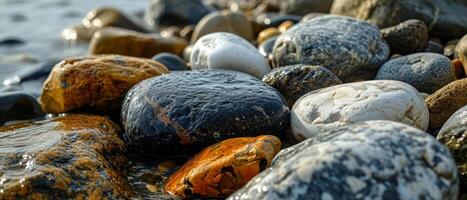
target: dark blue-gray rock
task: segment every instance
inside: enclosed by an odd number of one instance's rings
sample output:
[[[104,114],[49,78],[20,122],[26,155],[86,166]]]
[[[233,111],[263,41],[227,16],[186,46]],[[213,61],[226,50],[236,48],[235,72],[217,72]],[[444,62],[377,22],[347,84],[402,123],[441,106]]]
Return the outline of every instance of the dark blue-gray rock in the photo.
[[[4,93],[0,93],[0,125],[4,124],[5,122],[32,119],[38,118],[44,115],[44,114],[37,100],[32,96],[26,93],[20,92],[6,92]]]
[[[285,98],[288,103],[290,109],[298,99],[304,95],[312,91],[323,88],[339,84],[343,84],[341,80],[329,70],[325,68],[320,66],[302,65],[291,65],[293,66],[280,67],[275,69],[264,76],[262,80],[266,83],[272,86],[278,90]]]
[[[444,55],[444,47],[440,44],[437,42],[430,40],[427,44],[424,50],[422,51],[424,52],[428,52],[435,53],[439,54]]]
[[[210,9],[203,4],[200,0],[151,0],[150,6],[146,9],[144,17],[147,24],[156,29],[166,26],[184,26],[189,24],[194,25],[198,23],[201,19],[210,12]]]
[[[254,77],[241,72],[218,70],[196,70],[194,71],[184,71],[145,80],[134,86],[127,94],[122,107],[121,118],[125,132],[123,136],[128,145],[137,151],[152,156],[159,156],[191,154],[209,145],[228,138],[244,136],[253,136],[265,134],[282,135],[289,126],[290,113],[285,101],[278,91]]]
[[[464,198],[467,197],[467,105],[457,111],[448,119],[439,132],[436,138],[445,145],[450,150],[454,157],[457,163],[460,180],[460,195],[464,195]]]
[[[386,42],[382,39],[378,28],[368,23],[348,17],[329,15],[325,15],[301,22],[291,28],[286,32],[279,36],[275,43],[273,53],[275,67],[297,64],[319,65],[328,68],[342,80],[346,82],[364,79],[372,79],[381,65],[386,61],[389,55],[389,47]]]
[[[4,46],[9,47],[14,46],[21,45],[25,43],[24,41],[18,38],[7,38],[3,39],[0,39],[0,46]]]
[[[403,22],[395,26],[389,27],[381,30],[382,35],[385,40],[388,44],[390,46],[391,54],[400,54],[404,55],[421,51],[425,48],[428,42],[428,28],[424,22],[416,19],[412,19]]]
[[[247,185],[230,196],[227,200],[252,200],[273,199],[277,200],[322,199],[438,199],[456,200],[459,184],[455,163],[448,149],[428,134],[418,129],[400,123],[380,120],[381,121],[369,121],[344,127],[340,129],[330,131],[283,150],[277,154],[273,161],[272,166],[253,178]]]
[[[454,68],[451,63],[450,59],[443,55],[434,53],[416,53],[390,60],[381,67],[376,77],[377,80],[398,80],[407,83],[411,85],[421,92],[429,93],[430,94],[448,84],[456,79]]]
[[[285,14],[288,14],[304,16],[305,15],[312,12],[316,12],[329,13],[333,0],[286,0],[281,2],[281,12]]]
[[[171,71],[184,70],[190,70],[190,69],[185,61],[177,55],[170,53],[160,53],[156,55],[152,58],[152,59],[161,63],[165,66]]]
[[[258,47],[258,50],[261,55],[262,55],[270,61],[269,63],[271,63],[272,55],[274,44],[278,36],[274,36],[270,38],[269,38],[265,41],[261,43]]]
[[[445,39],[451,39],[458,38],[467,33],[467,5],[451,0],[375,0],[371,1],[365,0],[334,0],[331,10],[331,14],[343,15],[355,17],[362,20],[365,20],[382,28],[393,26],[403,21],[411,19],[418,19],[424,21],[429,27],[430,36],[435,37],[439,37]]]

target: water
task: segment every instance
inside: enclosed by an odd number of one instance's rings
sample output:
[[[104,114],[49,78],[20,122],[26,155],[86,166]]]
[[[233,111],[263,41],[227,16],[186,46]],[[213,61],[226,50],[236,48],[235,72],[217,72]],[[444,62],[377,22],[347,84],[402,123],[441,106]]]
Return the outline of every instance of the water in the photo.
[[[25,43],[11,46],[0,45],[0,84],[9,75],[19,70],[36,66],[41,62],[52,60],[60,60],[67,57],[83,55],[87,55],[87,43],[73,43],[67,42],[61,39],[61,34],[62,30],[70,26],[81,23],[82,18],[92,9],[102,6],[110,6],[115,7],[130,15],[135,15],[143,12],[150,2],[149,0],[48,0],[0,0],[0,42],[6,39],[13,39],[22,41]]]

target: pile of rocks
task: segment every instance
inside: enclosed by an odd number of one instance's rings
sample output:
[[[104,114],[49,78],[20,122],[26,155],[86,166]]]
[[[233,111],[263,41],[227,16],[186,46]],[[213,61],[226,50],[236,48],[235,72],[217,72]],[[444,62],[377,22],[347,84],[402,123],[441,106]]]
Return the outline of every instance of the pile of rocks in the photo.
[[[131,198],[160,199],[195,198],[268,199],[448,199],[467,198],[467,17],[467,5],[463,1],[341,0],[297,0],[293,1],[255,0],[151,0],[142,23],[114,8],[99,8],[86,15],[81,24],[64,30],[65,39],[89,41],[89,54],[46,64],[6,80],[0,94],[0,160],[0,199],[127,199]]]

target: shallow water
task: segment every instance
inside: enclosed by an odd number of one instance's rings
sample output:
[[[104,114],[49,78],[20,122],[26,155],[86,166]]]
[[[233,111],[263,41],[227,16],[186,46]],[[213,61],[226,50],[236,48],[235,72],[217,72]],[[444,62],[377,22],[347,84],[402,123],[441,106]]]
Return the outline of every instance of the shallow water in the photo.
[[[39,62],[60,60],[67,57],[83,55],[87,54],[87,43],[73,43],[67,42],[61,39],[61,34],[62,30],[68,27],[79,23],[86,13],[95,8],[102,6],[110,6],[115,7],[129,14],[134,15],[138,13],[142,13],[144,9],[150,2],[149,0],[81,0],[77,1],[69,0],[0,0],[0,43],[8,39],[14,40],[15,45],[0,45],[0,84],[9,75],[14,72],[37,66]]]

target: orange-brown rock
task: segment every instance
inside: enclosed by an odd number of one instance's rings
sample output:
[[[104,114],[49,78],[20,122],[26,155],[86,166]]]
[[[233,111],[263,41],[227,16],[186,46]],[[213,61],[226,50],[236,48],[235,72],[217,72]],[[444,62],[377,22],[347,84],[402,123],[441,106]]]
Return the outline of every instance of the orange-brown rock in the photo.
[[[257,41],[258,45],[262,43],[268,39],[275,36],[280,35],[281,33],[277,28],[273,27],[269,28],[268,28],[260,32],[257,38]]]
[[[149,58],[161,52],[167,52],[176,54],[180,56],[183,55],[183,51],[187,44],[185,40],[175,37],[164,37],[154,34],[145,34],[123,29],[111,27],[103,28],[97,31],[93,36],[90,43],[89,50],[90,54],[115,54],[139,57]]]
[[[127,172],[127,152],[123,141],[119,138],[120,130],[118,126],[111,121],[103,117],[87,115],[70,115],[62,117],[52,118],[45,120],[3,127],[0,128],[0,199],[4,200],[23,199],[127,199],[133,195],[130,186],[126,180],[125,176]]]
[[[294,23],[291,21],[286,21],[282,23],[281,23],[278,28],[281,33],[284,33],[285,32],[293,26],[294,26]]]
[[[454,81],[440,89],[425,99],[429,110],[430,116],[430,120],[429,127],[432,129],[440,128],[448,119],[453,113],[459,109],[467,104],[467,78]]]
[[[115,55],[101,55],[99,56],[79,57],[66,59],[56,65],[45,82],[40,100],[41,106],[46,113],[63,113],[83,107],[89,107],[109,113],[120,110],[122,100],[127,91],[134,85],[142,80],[170,72],[167,68],[154,60]]]
[[[255,137],[244,137],[229,139],[215,144],[206,148],[185,164],[176,172],[170,177],[165,187],[166,191],[174,195],[185,198],[197,197],[204,198],[219,198],[226,197],[246,184],[252,178],[271,164],[273,157],[280,151],[281,141],[275,136],[266,135]]]
[[[458,79],[465,78],[467,74],[466,73],[463,66],[462,61],[461,63],[460,59],[455,59],[453,60],[452,61],[452,65],[453,65],[456,76]]]

